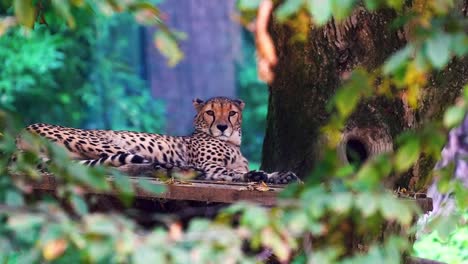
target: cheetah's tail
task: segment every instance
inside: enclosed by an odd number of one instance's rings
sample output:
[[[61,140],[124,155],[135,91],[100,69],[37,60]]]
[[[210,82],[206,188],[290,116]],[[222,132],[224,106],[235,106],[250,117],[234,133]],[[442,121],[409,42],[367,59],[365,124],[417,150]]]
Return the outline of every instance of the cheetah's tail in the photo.
[[[132,154],[124,153],[121,153],[113,155],[104,157],[97,159],[82,160],[78,163],[88,166],[104,165],[117,167],[128,164],[135,164],[150,163],[150,161],[145,159],[141,156]]]

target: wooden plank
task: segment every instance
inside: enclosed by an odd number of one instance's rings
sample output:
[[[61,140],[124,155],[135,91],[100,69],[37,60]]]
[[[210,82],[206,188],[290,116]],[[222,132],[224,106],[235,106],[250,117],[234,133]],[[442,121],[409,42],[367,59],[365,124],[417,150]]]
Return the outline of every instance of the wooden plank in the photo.
[[[248,201],[267,206],[275,205],[277,193],[283,189],[279,186],[270,186],[270,190],[264,191],[253,190],[247,183],[237,183],[215,182],[211,181],[207,182],[200,181],[184,182],[178,182],[167,184],[153,178],[144,178],[150,181],[152,185],[163,186],[167,188],[166,192],[159,194],[150,193],[137,186],[137,182],[141,177],[130,177],[132,182],[135,187],[135,197],[143,199],[152,199],[156,198],[176,200],[184,200],[227,203],[232,203],[238,201]],[[44,174],[42,180],[32,184],[35,190],[55,191],[57,186],[56,178],[49,174]],[[102,192],[97,192],[91,189],[86,189],[86,193],[99,194],[103,194]],[[118,193],[114,190],[109,193],[104,194],[114,195]],[[109,177],[108,181],[113,182],[112,177]]]
[[[247,201],[267,206],[272,206],[276,204],[278,194],[284,187],[280,185],[269,185],[269,191],[263,191],[253,190],[252,185],[245,183],[234,183],[219,181],[204,181],[176,182],[169,184],[163,182],[157,179],[145,177],[136,177],[129,176],[135,188],[135,197],[142,199],[162,199],[175,200],[198,201],[209,202],[232,203],[239,201]],[[55,191],[57,186],[56,179],[50,174],[43,174],[42,180],[33,184],[33,188],[38,190]],[[416,202],[424,214],[432,210],[432,199],[428,197],[419,197],[415,198],[405,197],[399,197],[408,202]],[[144,178],[151,182],[151,184],[158,186],[164,186],[167,188],[166,192],[159,194],[149,193],[138,186],[137,181],[142,178]],[[91,189],[86,189],[86,193],[116,195],[118,193],[114,190],[109,193],[97,192]],[[112,182],[113,178],[109,176],[108,181]]]

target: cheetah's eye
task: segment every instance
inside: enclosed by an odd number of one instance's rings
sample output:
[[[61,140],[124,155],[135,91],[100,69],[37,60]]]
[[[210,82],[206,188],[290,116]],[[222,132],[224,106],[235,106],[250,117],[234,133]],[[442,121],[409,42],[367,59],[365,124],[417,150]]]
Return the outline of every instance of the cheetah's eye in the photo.
[[[237,114],[238,113],[234,111],[230,111],[229,114],[229,116],[233,116]]]
[[[206,110],[206,114],[211,115],[209,116],[214,116],[214,112],[212,110],[208,110],[207,112]]]

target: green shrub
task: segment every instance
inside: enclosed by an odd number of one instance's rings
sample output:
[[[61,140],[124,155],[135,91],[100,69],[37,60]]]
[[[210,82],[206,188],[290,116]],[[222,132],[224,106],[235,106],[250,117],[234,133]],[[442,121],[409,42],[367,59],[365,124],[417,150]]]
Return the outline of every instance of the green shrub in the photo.
[[[452,231],[447,234],[440,234],[440,232],[436,230],[419,238],[414,245],[414,255],[421,258],[424,258],[452,264],[457,264],[468,263],[468,227],[466,223],[468,222],[468,212],[465,213],[462,221],[455,230]]]
[[[125,59],[125,52],[135,48],[130,46],[123,34],[116,35],[114,30],[132,18],[123,16],[106,19],[97,17],[76,30],[72,30],[59,23],[54,23],[56,17],[48,16],[49,26],[37,25],[36,29],[26,34],[19,28],[14,29],[0,39],[0,61],[4,62],[5,67],[0,71],[0,108],[16,113],[23,118],[23,125],[38,122],[52,123],[68,126],[108,129],[128,129],[151,132],[162,132],[164,125],[164,102],[152,98],[147,83],[136,74],[135,70]]]

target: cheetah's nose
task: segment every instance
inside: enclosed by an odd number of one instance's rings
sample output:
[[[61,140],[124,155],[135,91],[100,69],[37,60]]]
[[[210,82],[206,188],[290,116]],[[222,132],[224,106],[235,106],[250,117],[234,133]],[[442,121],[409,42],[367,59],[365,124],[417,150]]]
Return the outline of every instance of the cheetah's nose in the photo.
[[[221,132],[223,132],[229,127],[226,125],[222,125],[218,124],[217,127]]]

